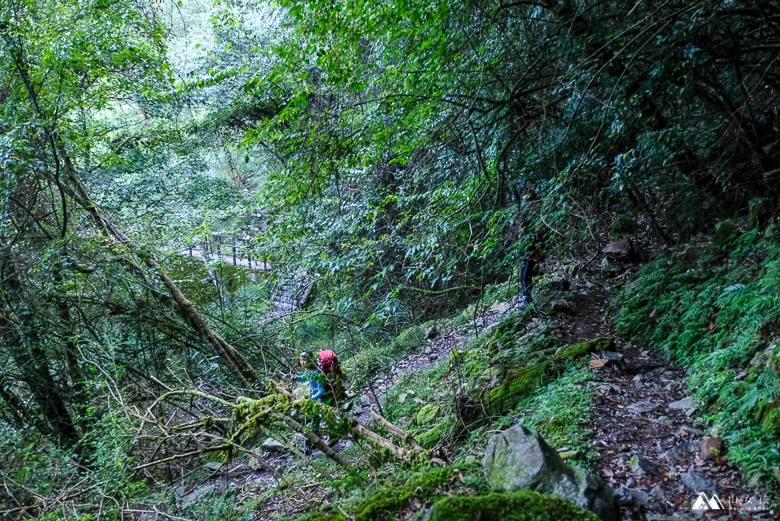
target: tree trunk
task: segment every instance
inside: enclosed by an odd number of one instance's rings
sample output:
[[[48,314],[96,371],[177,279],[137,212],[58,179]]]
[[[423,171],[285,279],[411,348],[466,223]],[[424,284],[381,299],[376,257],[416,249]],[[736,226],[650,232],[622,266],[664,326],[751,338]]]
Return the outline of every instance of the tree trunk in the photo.
[[[52,179],[66,195],[84,209],[103,233],[119,242],[156,272],[170,293],[174,304],[174,310],[189,326],[209,343],[237,377],[244,387],[249,387],[250,382],[260,383],[259,376],[236,349],[213,330],[209,326],[195,308],[147,249],[138,247],[91,199],[83,186],[73,163],[62,147],[59,154],[64,160],[67,182],[56,178]],[[55,141],[60,142],[59,137],[55,135]]]
[[[0,338],[5,345],[5,349],[13,359],[31,392],[43,415],[43,420],[51,426],[51,433],[69,443],[75,443],[79,437],[66,403],[62,390],[51,373],[48,357],[41,345],[36,325],[32,321],[33,316],[28,312],[21,312],[18,317],[23,321],[21,325],[25,330],[23,337],[19,331],[19,327],[11,321],[6,313],[0,314]],[[16,301],[24,307],[23,287],[18,277],[15,266],[11,263],[6,263],[0,271],[3,281],[3,297],[8,303]]]

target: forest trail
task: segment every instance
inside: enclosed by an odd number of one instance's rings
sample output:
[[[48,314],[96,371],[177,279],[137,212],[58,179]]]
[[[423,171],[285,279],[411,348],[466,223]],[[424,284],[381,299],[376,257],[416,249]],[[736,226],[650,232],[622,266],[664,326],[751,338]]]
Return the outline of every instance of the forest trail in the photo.
[[[702,448],[716,445],[719,439],[707,436],[709,428],[697,420],[686,392],[687,383],[683,371],[660,354],[615,337],[615,351],[591,354],[591,378],[586,384],[594,393],[587,430],[591,465],[598,475],[616,491],[621,502],[621,521],[694,521],[704,519],[770,521],[770,514],[752,512],[730,516],[713,511],[700,515],[693,513],[691,507],[701,491],[708,495],[716,488],[722,502],[729,501],[738,508],[752,498],[745,491],[739,472],[733,464],[718,454],[702,459]],[[388,393],[406,374],[431,369],[434,364],[447,359],[453,349],[465,347],[476,331],[482,336],[512,312],[514,301],[505,301],[477,314],[469,325],[428,340],[426,345],[396,362],[391,371],[380,375],[354,396],[359,398],[352,412],[361,423],[370,424],[372,410],[380,414]],[[556,334],[567,343],[575,343],[601,336],[615,336],[606,315],[609,302],[609,289],[588,282],[573,289],[579,300],[565,313],[546,315],[537,312],[537,320],[545,319],[551,334]],[[196,502],[211,491],[242,490],[235,500],[241,502],[254,500],[275,483],[271,473],[261,468],[250,468],[248,459],[237,459],[228,466],[211,465],[214,474],[194,487],[179,487],[176,494],[184,504]],[[294,494],[281,493],[269,498],[253,519],[266,519],[270,513],[306,511],[306,504]],[[267,461],[278,470],[295,467],[297,460],[284,449],[262,446]],[[351,441],[343,440],[333,447],[338,453],[351,445]],[[325,456],[316,450],[311,456],[314,461]],[[310,489],[311,495],[324,492]]]

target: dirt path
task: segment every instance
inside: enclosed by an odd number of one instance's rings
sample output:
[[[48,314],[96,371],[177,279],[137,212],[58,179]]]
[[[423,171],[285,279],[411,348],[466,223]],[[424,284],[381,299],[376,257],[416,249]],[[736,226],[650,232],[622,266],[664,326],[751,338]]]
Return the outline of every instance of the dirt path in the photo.
[[[429,340],[427,346],[423,348],[422,352],[409,354],[397,362],[391,373],[382,376],[374,380],[369,386],[370,388],[363,389],[360,394],[360,401],[354,412],[356,418],[361,424],[366,425],[371,421],[371,408],[379,413],[386,400],[387,392],[398,383],[401,377],[412,372],[428,370],[440,360],[446,359],[453,348],[463,344],[465,340],[464,336],[456,330],[442,336]]]
[[[594,354],[602,360],[592,362],[595,380],[588,383],[596,394],[592,410],[591,451],[599,455],[594,464],[595,470],[617,493],[621,500],[621,515],[623,520],[646,520],[650,521],[710,519],[773,519],[769,513],[746,512],[744,505],[753,497],[745,491],[740,474],[734,465],[723,457],[722,439],[711,435],[709,426],[699,422],[691,398],[687,396],[687,383],[684,371],[656,352],[616,337],[614,353]],[[557,317],[552,320],[562,336],[573,343],[598,336],[614,336],[611,325],[604,319],[610,296],[604,288],[589,284],[574,289],[581,298],[572,307],[574,314],[568,317]],[[703,491],[709,499],[714,491],[727,509],[719,511],[712,510],[699,517],[690,508]],[[604,363],[605,358],[614,359]]]
[[[683,371],[648,350],[628,344],[618,344],[617,351],[623,358],[594,370],[598,380],[589,383],[597,395],[592,411],[594,418],[592,451],[599,455],[594,465],[601,477],[617,491],[623,504],[623,519],[667,520],[675,513],[678,519],[697,519],[689,509],[701,491],[709,495],[716,491],[722,502],[730,501],[735,507],[748,501],[750,495],[745,492],[738,470],[722,456],[722,440],[708,435],[710,428],[699,422],[690,398],[686,396],[686,382]],[[755,515],[754,519],[771,519]],[[735,515],[728,519],[741,519]],[[709,447],[721,447],[713,451]]]
[[[474,318],[473,325],[464,332],[456,329],[445,334],[428,340],[426,345],[418,352],[407,355],[397,362],[391,372],[383,375],[372,381],[369,387],[360,391],[360,403],[355,412],[355,417],[361,424],[366,425],[371,419],[371,409],[380,412],[380,408],[384,405],[387,396],[387,392],[399,382],[400,378],[409,373],[428,370],[441,360],[448,358],[453,348],[464,346],[474,333],[474,328],[482,335],[487,333],[492,326],[496,324],[510,311],[512,304],[507,302],[481,312]]]

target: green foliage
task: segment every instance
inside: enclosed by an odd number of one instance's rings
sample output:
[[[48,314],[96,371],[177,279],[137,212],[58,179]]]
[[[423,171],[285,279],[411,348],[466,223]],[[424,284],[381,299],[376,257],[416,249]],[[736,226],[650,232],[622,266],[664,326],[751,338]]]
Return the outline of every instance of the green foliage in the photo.
[[[621,236],[633,234],[637,228],[636,219],[629,215],[618,215],[612,224],[611,230],[614,236],[621,237]]]
[[[59,493],[65,496],[79,491],[81,487],[88,487],[98,497],[114,497],[118,502],[104,505],[103,514],[108,519],[121,519],[121,502],[134,500],[147,494],[146,482],[132,480],[135,462],[131,455],[136,425],[132,425],[122,410],[118,409],[112,413],[102,416],[90,433],[82,439],[78,446],[67,449],[55,446],[51,440],[41,437],[30,428],[20,431],[4,427],[0,433],[0,448],[3,454],[2,462],[3,476],[12,495],[24,504],[34,504],[40,497],[50,497]],[[51,505],[51,511],[45,514],[52,519],[90,519],[91,505],[82,503],[75,505],[67,503]],[[36,512],[35,508],[21,512]],[[2,503],[4,508],[11,506]]]
[[[619,331],[636,339],[646,339],[689,368],[690,384],[709,419],[731,443],[730,457],[752,476],[770,482],[773,478],[773,468],[780,464],[777,433],[772,419],[780,393],[780,382],[776,368],[776,331],[773,325],[780,316],[778,288],[780,284],[780,241],[777,226],[773,225],[763,233],[755,230],[740,235],[722,247],[712,243],[682,247],[655,259],[643,268],[616,301],[616,325]],[[690,248],[696,248],[697,255],[688,255]]]
[[[442,442],[453,429],[455,422],[452,417],[441,418],[437,418],[434,426],[427,430],[415,436],[415,439],[419,442],[421,446],[427,449],[430,449]]]
[[[30,505],[80,482],[119,502],[144,494],[128,467],[146,452],[122,406],[124,392],[146,405],[163,389],[205,385],[230,391],[232,367],[239,357],[267,378],[289,370],[290,354],[303,347],[337,349],[357,389],[425,342],[425,322],[464,309],[453,322],[467,331],[478,311],[519,291],[513,280],[533,231],[549,229],[552,245],[593,240],[607,230],[673,245],[714,226],[714,243],[675,248],[644,269],[621,301],[617,325],[627,334],[648,338],[691,367],[692,381],[710,419],[728,433],[732,457],[753,475],[765,479],[777,465],[778,360],[776,336],[780,250],[776,231],[767,230],[778,194],[777,55],[780,13],[775,3],[683,0],[669,3],[571,2],[279,0],[278,5],[233,0],[178,2],[7,0],[0,7],[0,345],[0,428],[11,438],[3,448],[10,465],[29,460],[9,481],[15,496]],[[405,378],[386,404],[390,419],[406,421],[428,447],[456,428],[464,397],[487,396],[499,412],[526,404],[561,420],[540,425],[552,438],[576,435],[565,429],[582,417],[572,361],[599,343],[560,348],[530,306],[430,371]],[[243,248],[270,260],[275,270],[252,285],[241,269],[166,259],[177,251],[220,234],[245,236]],[[265,316],[274,284],[317,279],[316,309],[269,322]],[[212,503],[207,518],[231,517],[226,498]],[[164,280],[148,254],[152,251],[174,281]],[[388,503],[365,516],[388,515],[397,505]],[[94,468],[72,467],[73,454]],[[111,219],[110,233],[94,225]],[[538,394],[549,383],[550,397]]]
[[[425,344],[426,339],[425,334],[425,326],[413,326],[401,332],[396,339],[395,342],[401,349],[408,350],[414,350]]]
[[[471,521],[499,519],[505,521],[595,521],[599,518],[594,514],[558,497],[548,497],[533,491],[523,490],[512,493],[493,493],[486,496],[468,497],[452,497],[442,499],[436,502],[428,513],[422,517],[421,521]]]
[[[449,358],[440,361],[427,371],[417,370],[404,375],[400,380],[388,393],[388,398],[383,408],[388,419],[400,425],[424,447],[429,448],[442,441],[451,430],[454,424],[454,414],[452,396],[455,391],[451,368],[455,362]]]
[[[773,408],[763,415],[761,422],[761,429],[764,433],[774,437],[780,437],[780,408],[778,408],[777,404],[773,404]]]
[[[589,341],[556,349],[552,348],[531,353],[527,364],[515,369],[509,369],[503,382],[497,387],[489,391],[486,398],[486,406],[489,411],[496,413],[504,412],[514,407],[525,398],[542,382],[547,378],[556,376],[564,370],[566,361],[575,359],[589,352],[603,350],[609,347],[614,341],[610,338],[597,338]]]
[[[271,47],[262,45],[274,65],[257,66],[244,91],[255,96],[258,123],[245,133],[244,146],[262,146],[286,158],[270,177],[264,197],[275,202],[272,234],[286,259],[321,274],[330,302],[361,301],[365,317],[402,328],[422,315],[460,309],[488,283],[504,281],[518,266],[529,227],[552,226],[560,236],[589,241],[604,209],[618,212],[614,233],[650,232],[670,244],[669,229],[688,237],[706,223],[702,207],[728,218],[747,209],[744,202],[772,186],[758,172],[774,175],[778,154],[772,147],[773,87],[761,71],[778,68],[767,50],[778,37],[759,10],[731,10],[729,2],[679,2],[668,8],[648,3],[626,11],[620,2],[538,4],[489,2],[456,7],[445,1],[396,3],[307,0],[283,0],[289,16],[284,29],[293,36]],[[733,33],[759,26],[745,35],[754,45],[744,45]],[[662,220],[655,217],[657,209],[674,207]],[[733,61],[719,60],[724,48],[730,49]],[[649,36],[647,21],[655,23]]]
[[[361,388],[374,376],[381,371],[387,371],[391,369],[396,361],[406,355],[416,351],[426,344],[426,330],[435,323],[439,329],[440,334],[445,334],[448,326],[445,322],[432,321],[423,324],[410,327],[404,330],[393,340],[388,342],[386,337],[377,336],[376,343],[363,343],[347,364],[349,371],[354,379],[354,386]]]
[[[191,519],[199,521],[248,521],[252,520],[255,513],[236,506],[236,494],[229,491],[221,495],[213,492],[206,496],[201,501],[189,508],[187,514]]]
[[[493,285],[485,287],[485,293],[482,304],[487,307],[500,302],[509,301],[519,296],[522,290],[518,277],[517,279],[517,269],[515,272],[507,283]]]
[[[516,409],[521,416],[520,423],[539,432],[548,443],[555,447],[567,446],[574,450],[586,450],[589,433],[585,426],[589,424],[593,392],[582,384],[594,378],[588,368],[579,368],[577,362],[568,364],[566,372],[546,385],[539,386],[532,395],[520,402]]]

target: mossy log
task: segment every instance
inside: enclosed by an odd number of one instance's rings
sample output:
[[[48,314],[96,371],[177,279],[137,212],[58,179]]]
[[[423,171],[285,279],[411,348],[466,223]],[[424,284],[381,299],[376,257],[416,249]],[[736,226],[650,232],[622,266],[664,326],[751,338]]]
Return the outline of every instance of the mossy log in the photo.
[[[339,414],[337,410],[327,405],[311,400],[299,400],[280,384],[273,381],[272,385],[276,392],[288,400],[289,406],[309,414],[319,414],[332,429],[350,434],[355,438],[364,440],[373,446],[391,455],[394,459],[406,462],[420,461],[427,458],[416,441],[408,448],[400,446],[372,431],[358,422],[355,418]],[[383,418],[381,423],[390,433],[403,432],[400,428],[394,426]],[[301,432],[297,427],[293,427],[288,420],[284,420],[293,428]],[[327,451],[323,450],[325,454],[335,460]],[[308,437],[312,433],[301,433]],[[401,438],[408,438],[404,432]],[[388,429],[389,424],[392,428]]]
[[[278,382],[271,382],[269,395],[258,399],[240,398],[233,402],[195,390],[170,391],[158,398],[148,409],[143,421],[156,424],[161,429],[161,442],[173,432],[190,431],[203,440],[207,440],[214,445],[170,457],[169,460],[193,457],[208,452],[225,451],[229,460],[234,450],[250,452],[242,445],[242,441],[255,432],[269,433],[286,446],[294,454],[305,461],[309,459],[281,436],[274,428],[274,423],[281,422],[291,430],[302,434],[312,446],[323,452],[327,457],[346,469],[351,475],[350,463],[333,450],[321,437],[295,418],[320,416],[335,435],[351,435],[354,439],[365,441],[384,455],[408,463],[430,460],[437,462],[416,440],[402,430],[383,418],[375,418],[386,430],[400,439],[403,445],[396,444],[362,425],[354,418],[342,414],[336,409],[325,404],[307,399],[298,399]],[[216,428],[213,417],[209,416],[181,425],[163,425],[152,412],[161,402],[178,400],[183,398],[208,400],[226,410],[232,410],[232,418],[223,420],[231,425],[227,432]],[[138,469],[153,466],[166,460],[143,463]]]
[[[413,519],[423,521],[599,521],[596,515],[574,504],[554,496],[547,496],[533,491],[525,490],[509,493],[495,493],[473,496],[449,496],[446,491],[453,478],[461,469],[451,468],[432,470],[405,483],[380,488],[354,506],[339,510],[329,507],[302,516],[296,521],[368,521],[376,519],[395,518],[395,514],[413,499],[435,501],[434,505],[426,511],[418,513]]]
[[[509,370],[503,383],[497,387],[486,392],[482,396],[482,403],[485,411],[491,414],[500,414],[510,409],[531,393],[534,388],[548,376],[558,373],[562,369],[564,360],[578,357],[589,352],[608,350],[614,345],[614,340],[610,337],[600,337],[588,341],[564,347],[554,354],[539,362],[520,368]]]
[[[513,521],[598,521],[598,516],[556,496],[546,496],[533,491],[523,490],[513,493],[494,493],[484,496],[456,496],[440,499],[426,512],[418,517],[419,521],[467,521],[490,520]]]

